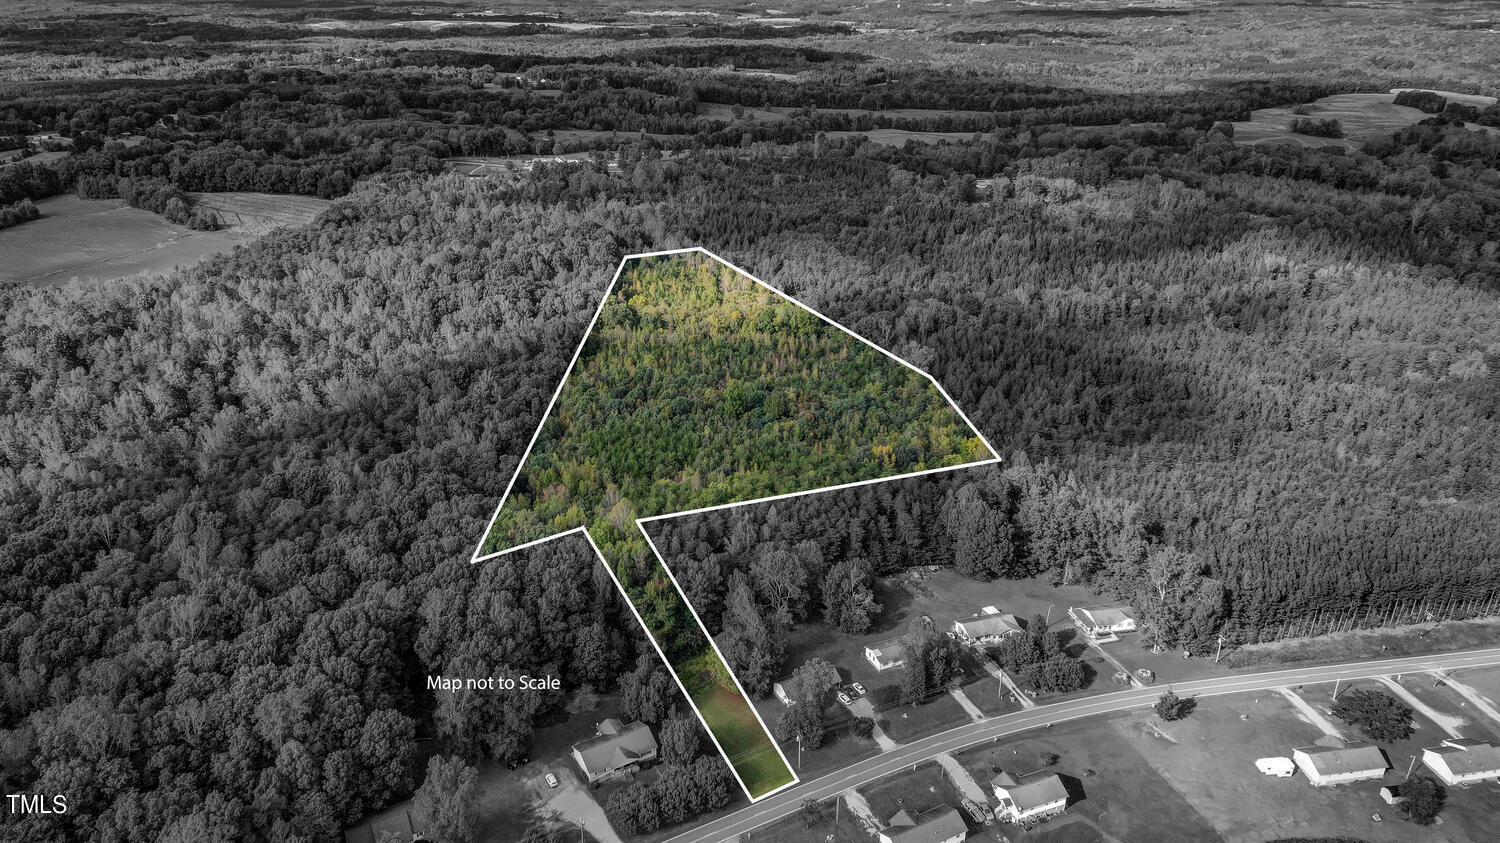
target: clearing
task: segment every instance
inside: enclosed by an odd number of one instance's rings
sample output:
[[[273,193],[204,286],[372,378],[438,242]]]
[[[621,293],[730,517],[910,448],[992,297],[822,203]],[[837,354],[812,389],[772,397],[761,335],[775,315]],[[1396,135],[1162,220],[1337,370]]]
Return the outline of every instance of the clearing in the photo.
[[[195,231],[171,223],[155,213],[126,206],[121,200],[85,200],[69,194],[36,201],[43,218],[0,231],[0,282],[35,284],[59,283],[75,279],[115,280],[142,274],[162,274],[194,265],[209,256],[226,252],[279,225],[303,225],[330,203],[324,200],[237,192],[233,194],[198,194],[202,202],[218,210],[227,227],[217,231]]]
[[[1250,122],[1233,122],[1235,142],[1251,144],[1282,142],[1292,142],[1309,147],[1335,146],[1355,150],[1372,135],[1388,134],[1432,116],[1416,108],[1394,104],[1394,93],[1364,93],[1340,94],[1321,98],[1308,104],[1308,115],[1294,114],[1295,105],[1253,110]],[[1338,120],[1343,129],[1344,138],[1325,138],[1293,133],[1286,127],[1297,117]],[[1492,130],[1470,124],[1470,128],[1483,131]]]

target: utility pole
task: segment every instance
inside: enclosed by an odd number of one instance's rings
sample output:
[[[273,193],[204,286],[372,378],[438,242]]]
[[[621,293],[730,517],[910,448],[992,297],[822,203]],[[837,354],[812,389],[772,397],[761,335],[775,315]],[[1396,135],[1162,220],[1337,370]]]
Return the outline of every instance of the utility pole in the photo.
[[[1050,614],[1055,605],[1056,604],[1049,604],[1048,608],[1047,608],[1045,624],[1050,628]]]
[[[1336,683],[1335,688],[1332,694],[1331,699],[1337,700],[1336,699],[1339,691],[1339,687],[1341,682],[1341,677],[1336,678]]]
[[[1221,632],[1217,637],[1217,642],[1218,644],[1214,661],[1216,664],[1219,663],[1222,652],[1223,645],[1225,644],[1225,637]]]
[[[797,766],[800,771],[803,744],[800,732],[796,737],[798,749],[798,759]]]
[[[1415,764],[1417,760],[1417,756],[1413,755],[1405,778],[1406,782],[1410,780]]]

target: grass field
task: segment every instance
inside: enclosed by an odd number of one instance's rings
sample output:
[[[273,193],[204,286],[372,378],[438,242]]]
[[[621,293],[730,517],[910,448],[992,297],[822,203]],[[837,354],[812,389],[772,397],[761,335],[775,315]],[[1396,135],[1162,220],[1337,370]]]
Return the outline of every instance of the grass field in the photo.
[[[1391,658],[1428,653],[1437,653],[1495,646],[1500,637],[1500,619],[1491,618],[1465,621],[1446,621],[1438,625],[1424,624],[1355,631],[1251,645],[1240,648],[1225,657],[1224,662],[1234,668],[1271,667],[1277,665],[1331,663],[1379,658]]]
[[[1234,123],[1234,140],[1241,143],[1293,142],[1310,147],[1334,146],[1354,150],[1372,135],[1387,134],[1432,116],[1413,107],[1395,105],[1393,93],[1351,93],[1321,98],[1309,104],[1310,113],[1306,115],[1294,114],[1292,106],[1258,109],[1252,112],[1250,121]],[[1300,116],[1315,119],[1334,119],[1339,121],[1346,135],[1342,138],[1323,138],[1293,133],[1287,128],[1291,120]],[[1473,129],[1486,130],[1483,126]]]
[[[758,796],[793,781],[792,773],[761,726],[747,700],[741,695],[714,682],[693,683],[685,677],[691,696],[705,722],[751,794]]]
[[[125,206],[120,200],[84,200],[70,194],[37,201],[42,219],[0,231],[0,253],[7,257],[0,265],[0,282],[43,284],[90,278],[107,281],[142,274],[162,274],[177,268],[192,266],[207,257],[228,250],[276,227],[305,225],[330,204],[326,199],[253,193],[196,194],[194,199],[218,211],[225,228],[207,233],[172,224],[155,213]]]
[[[165,273],[180,267],[192,266],[208,256],[223,252],[251,239],[248,234],[231,231],[197,232],[172,224],[154,213],[128,207],[118,200],[83,200],[71,195],[40,200],[36,204],[43,218],[0,231],[0,254],[7,256],[0,264],[0,282],[39,284],[59,283],[74,279],[114,280],[144,273]]]
[[[811,823],[802,813],[798,813],[739,837],[740,843],[831,843],[872,843],[873,839],[850,810],[840,804],[836,812],[833,800],[822,802],[823,815]]]
[[[946,773],[938,763],[934,761],[924,763],[871,784],[858,788],[877,818],[886,822],[894,814],[903,809],[918,814],[943,805],[958,807],[963,797],[949,780]]]

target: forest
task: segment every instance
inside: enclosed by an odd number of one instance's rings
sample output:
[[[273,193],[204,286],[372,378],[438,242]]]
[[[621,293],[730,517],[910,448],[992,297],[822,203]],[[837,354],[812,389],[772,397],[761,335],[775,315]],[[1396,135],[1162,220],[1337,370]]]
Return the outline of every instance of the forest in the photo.
[[[480,549],[488,554],[584,525],[699,707],[726,715],[708,721],[755,796],[791,779],[676,589],[638,529],[636,519],[862,480],[952,466],[989,458],[987,448],[928,379],[706,254],[696,252],[630,260],[607,293],[579,356]],[[759,652],[733,647],[728,668],[743,674],[740,658]]]
[[[57,163],[0,167],[0,206],[102,184],[168,203],[176,191],[253,190],[344,197],[307,229],[280,232],[168,278],[0,291],[0,767],[6,792],[82,793],[64,818],[7,818],[6,834],[29,840],[323,840],[430,779],[462,791],[470,769],[523,751],[534,728],[561,720],[567,694],[585,686],[638,699],[667,675],[586,542],[571,537],[475,566],[463,564],[512,476],[622,254],[703,244],[934,375],[1007,459],[1004,465],[674,523],[658,544],[689,591],[727,615],[869,623],[871,578],[930,557],[979,579],[1042,574],[1148,600],[1155,632],[1190,647],[1221,631],[1239,643],[1277,636],[1287,621],[1421,603],[1438,610],[1495,590],[1500,529],[1500,142],[1446,102],[1428,120],[1347,150],[1237,144],[1226,122],[1257,106],[1294,105],[1336,90],[1412,87],[1407,76],[1209,80],[1187,92],[1129,92],[1000,71],[845,58],[818,63],[806,85],[663,63],[534,65],[513,88],[468,67],[397,67],[401,45],[379,41],[366,64],[252,69],[184,62],[172,78],[7,82],[0,94],[0,135],[62,131],[77,152]],[[423,689],[424,675],[482,668],[563,674],[570,686],[524,707],[443,704]],[[595,132],[615,164],[539,165],[493,181],[441,174],[446,155],[552,152],[567,130]],[[645,828],[721,804],[712,762],[683,760],[672,781],[702,784],[655,816],[617,805],[617,820]],[[973,133],[959,142],[892,146],[831,133],[879,124]],[[739,637],[745,664],[775,649],[771,626]],[[878,114],[892,107],[974,109],[982,114]],[[745,116],[706,119],[701,103],[741,104]],[[752,112],[768,104],[797,109],[774,123]]]

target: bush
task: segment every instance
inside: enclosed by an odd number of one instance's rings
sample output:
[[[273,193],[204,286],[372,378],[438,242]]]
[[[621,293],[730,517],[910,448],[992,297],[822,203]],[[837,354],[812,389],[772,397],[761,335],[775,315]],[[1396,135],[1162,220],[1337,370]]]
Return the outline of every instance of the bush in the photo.
[[[1196,708],[1196,699],[1179,697],[1173,691],[1169,690],[1161,695],[1154,707],[1156,713],[1164,721],[1176,721],[1186,717]]]
[[[40,218],[40,212],[30,199],[23,199],[18,202],[7,205],[0,205],[0,228],[4,228]]]
[[[868,739],[873,735],[875,720],[870,717],[861,717],[854,718],[851,730],[856,737]]]

